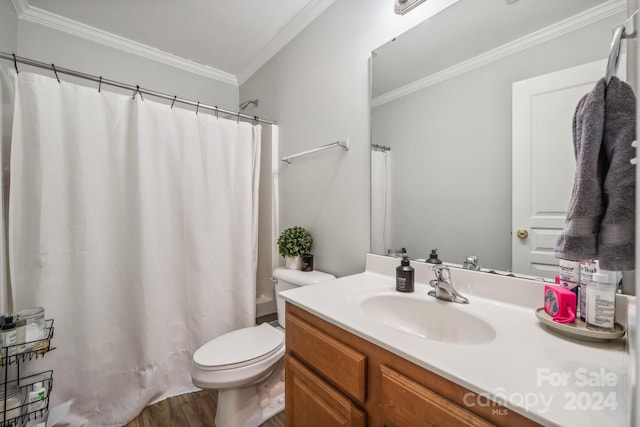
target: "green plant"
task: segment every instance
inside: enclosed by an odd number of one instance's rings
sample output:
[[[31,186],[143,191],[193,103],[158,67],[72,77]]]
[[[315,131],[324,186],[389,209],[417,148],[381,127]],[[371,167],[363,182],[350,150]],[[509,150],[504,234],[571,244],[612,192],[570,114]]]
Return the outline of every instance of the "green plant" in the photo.
[[[313,240],[310,233],[302,227],[298,226],[294,226],[284,230],[280,235],[277,242],[280,255],[284,257],[293,257],[308,253],[310,252],[312,246]]]

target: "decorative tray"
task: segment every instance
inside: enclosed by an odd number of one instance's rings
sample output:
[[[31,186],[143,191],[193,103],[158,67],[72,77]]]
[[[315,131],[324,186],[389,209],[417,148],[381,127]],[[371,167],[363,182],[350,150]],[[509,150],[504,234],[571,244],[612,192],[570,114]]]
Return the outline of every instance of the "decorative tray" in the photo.
[[[536,317],[545,325],[554,330],[558,333],[579,340],[594,342],[604,342],[610,340],[619,338],[625,335],[626,331],[624,326],[616,322],[613,331],[603,331],[588,329],[586,323],[578,318],[572,323],[565,324],[554,322],[551,317],[545,311],[543,306],[536,309]]]

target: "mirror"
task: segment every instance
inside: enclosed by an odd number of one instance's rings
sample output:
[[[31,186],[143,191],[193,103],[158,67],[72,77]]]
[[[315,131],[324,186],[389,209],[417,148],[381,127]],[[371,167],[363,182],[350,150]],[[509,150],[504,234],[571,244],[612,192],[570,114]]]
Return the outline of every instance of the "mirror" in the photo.
[[[412,259],[428,259],[431,249],[437,248],[440,260],[461,265],[466,257],[476,255],[482,268],[540,276],[530,271],[513,271],[512,244],[517,237],[512,221],[512,83],[607,58],[613,28],[626,20],[625,2],[594,0],[461,0],[440,13],[378,48],[372,54],[372,132],[371,233],[372,253],[387,254],[387,249],[404,247]],[[562,142],[563,150],[572,154],[571,120],[567,120],[568,139]],[[573,180],[567,186],[567,206]],[[391,148],[386,152],[374,146]],[[544,172],[553,175],[553,169]]]

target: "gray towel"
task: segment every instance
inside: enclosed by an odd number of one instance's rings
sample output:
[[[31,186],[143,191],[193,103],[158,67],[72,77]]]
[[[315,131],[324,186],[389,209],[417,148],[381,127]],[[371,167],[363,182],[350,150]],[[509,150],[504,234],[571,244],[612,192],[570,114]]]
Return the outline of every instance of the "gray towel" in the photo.
[[[629,160],[635,155],[631,143],[635,138],[635,97],[630,86],[613,76],[607,86],[602,78],[592,90],[581,99],[576,109],[573,126],[576,173],[565,227],[556,245],[555,257],[576,261],[599,259],[601,268],[605,270],[629,270],[634,268],[635,226],[635,171]]]
[[[635,140],[636,101],[632,88],[626,83],[613,76],[606,88],[603,148],[607,171],[604,182],[603,193],[603,203],[605,208],[601,223],[598,241],[598,257],[602,270],[631,270],[635,268],[635,168],[630,162],[635,155],[631,142]]]
[[[580,99],[576,108],[573,120],[573,135],[574,151],[576,159],[576,168],[573,187],[565,227],[556,244],[555,253],[556,258],[578,261],[595,259],[597,255],[597,238],[603,211],[602,198],[602,186],[604,179],[604,161],[600,155],[604,131],[605,83],[604,78],[597,82],[594,88]]]

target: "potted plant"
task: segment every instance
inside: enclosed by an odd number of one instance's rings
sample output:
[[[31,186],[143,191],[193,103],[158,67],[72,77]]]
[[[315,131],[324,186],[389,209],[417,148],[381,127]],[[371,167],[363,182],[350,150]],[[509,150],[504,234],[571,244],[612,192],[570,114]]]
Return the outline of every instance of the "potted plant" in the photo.
[[[277,242],[278,246],[279,254],[285,258],[286,267],[292,269],[300,269],[300,256],[309,253],[311,249],[313,241],[310,233],[302,227],[298,226],[294,226],[284,230],[280,235]]]

